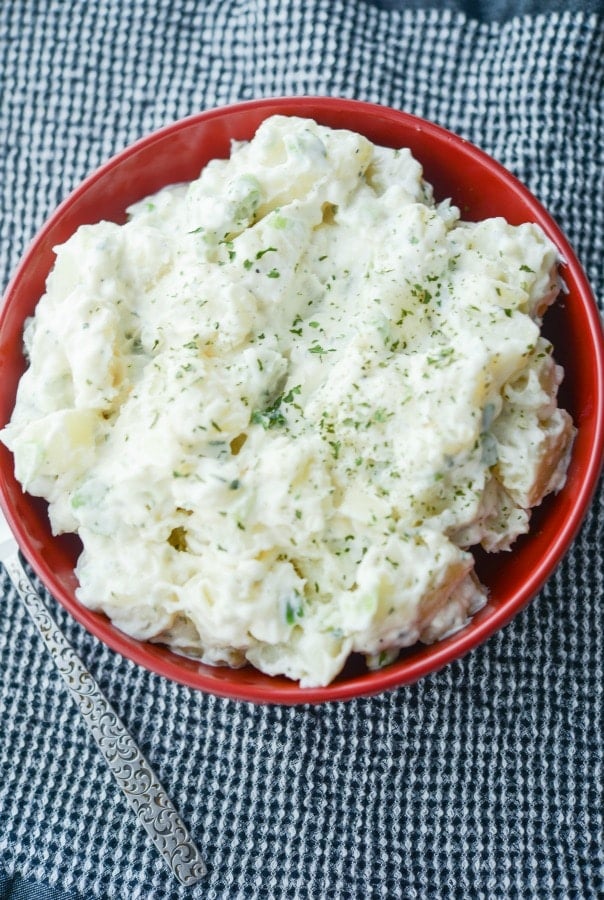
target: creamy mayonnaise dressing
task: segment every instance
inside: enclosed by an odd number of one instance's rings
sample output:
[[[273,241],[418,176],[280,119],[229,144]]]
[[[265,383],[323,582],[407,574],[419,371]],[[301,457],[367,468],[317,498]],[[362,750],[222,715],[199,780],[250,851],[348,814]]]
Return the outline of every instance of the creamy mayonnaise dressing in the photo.
[[[129,223],[84,226],[56,251],[56,263],[24,338],[29,367],[21,380],[12,421],[0,436],[15,455],[16,475],[26,491],[47,498],[53,532],[77,532],[85,546],[77,567],[79,600],[137,638],[157,640],[210,663],[251,664],[270,674],[284,673],[305,686],[328,684],[353,652],[365,654],[371,667],[383,664],[416,640],[432,641],[462,626],[487,598],[473,571],[472,544],[501,551],[528,529],[530,508],[563,485],[574,428],[555,400],[562,373],[540,331],[541,316],[559,291],[556,248],[534,223],[511,227],[501,217],[470,225],[449,202],[436,204],[410,151],[379,148],[358,134],[321,127],[309,119],[274,117],[262,124],[252,142],[234,145],[230,159],[212,161],[192,184],[167,188],[131,208]]]

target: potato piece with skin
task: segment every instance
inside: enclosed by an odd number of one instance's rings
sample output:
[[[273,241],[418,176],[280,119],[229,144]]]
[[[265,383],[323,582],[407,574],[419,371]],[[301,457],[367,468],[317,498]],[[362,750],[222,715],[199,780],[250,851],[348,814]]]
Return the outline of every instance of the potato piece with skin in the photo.
[[[556,409],[546,421],[539,420],[536,414],[518,408],[505,411],[493,430],[498,439],[498,461],[495,471],[507,492],[518,505],[526,509],[538,505],[546,494],[560,489],[564,482],[567,460],[575,431],[571,418],[564,410]]]
[[[458,546],[468,548],[479,544],[488,552],[497,552],[510,549],[517,537],[529,530],[530,512],[515,503],[496,477],[491,477],[484,487],[478,508],[472,521],[450,533],[450,537]]]
[[[540,337],[530,362],[519,377],[504,387],[503,394],[506,401],[501,413],[492,425],[492,433],[497,442],[497,463],[493,472],[507,493],[518,506],[527,509],[539,504],[547,493],[559,490],[563,485],[570,451],[576,430],[569,413],[557,407],[556,399],[563,372],[551,357],[551,345]]]
[[[357,570],[355,588],[338,599],[338,619],[345,631],[354,634],[353,649],[368,653],[375,653],[388,648],[408,646],[416,641],[435,613],[446,604],[449,597],[473,568],[473,558],[435,531],[420,529],[407,541],[402,535],[393,536],[380,547],[370,546]]]
[[[446,598],[446,602],[442,602],[432,607],[422,608],[423,619],[420,624],[419,641],[429,644],[449,636],[464,627],[472,616],[484,606],[487,600],[487,594],[485,589],[480,583],[472,570],[457,584]]]

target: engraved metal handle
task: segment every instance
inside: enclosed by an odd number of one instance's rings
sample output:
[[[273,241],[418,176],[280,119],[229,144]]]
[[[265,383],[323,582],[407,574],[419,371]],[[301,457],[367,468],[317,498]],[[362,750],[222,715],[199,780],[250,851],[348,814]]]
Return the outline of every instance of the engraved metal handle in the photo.
[[[206,868],[186,826],[149,765],[90,673],[86,669],[51,616],[24,569],[15,543],[14,550],[2,560],[9,576],[32,618],[113,774],[146,831],[180,883],[188,887],[196,883],[206,874]]]

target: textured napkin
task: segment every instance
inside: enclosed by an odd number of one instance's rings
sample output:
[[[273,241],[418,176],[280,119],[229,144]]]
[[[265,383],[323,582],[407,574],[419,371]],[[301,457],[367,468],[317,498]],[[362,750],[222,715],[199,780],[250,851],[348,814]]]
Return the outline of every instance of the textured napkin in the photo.
[[[194,889],[179,889],[135,821],[73,706],[27,615],[4,577],[0,624],[0,869],[54,886],[90,898],[169,900],[183,897],[226,898],[582,898],[604,896],[603,826],[604,498],[601,489],[571,552],[540,595],[515,621],[468,657],[419,683],[372,699],[312,707],[263,707],[208,697],[154,676],[101,646],[49,598],[50,609],[134,735],[183,815],[209,864],[208,878]],[[330,94],[379,102],[425,116],[477,143],[518,175],[556,216],[582,260],[598,297],[604,288],[604,25],[602,18],[567,12],[482,23],[451,11],[392,10],[393,4],[352,0],[208,0],[202,3],[185,0],[49,0],[0,3],[0,268],[4,286],[30,238],[59,201],[101,161],[145,133],[195,111],[237,100],[279,94]]]

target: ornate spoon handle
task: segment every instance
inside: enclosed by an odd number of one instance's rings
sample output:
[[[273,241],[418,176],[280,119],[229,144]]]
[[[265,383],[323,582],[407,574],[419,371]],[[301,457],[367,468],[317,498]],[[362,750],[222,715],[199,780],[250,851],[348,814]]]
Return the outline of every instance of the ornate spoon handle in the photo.
[[[179,882],[188,887],[198,882],[206,872],[206,867],[183,822],[173,804],[123,724],[50,615],[44,603],[35,590],[22,565],[17,548],[14,543],[11,552],[2,554],[2,560],[10,578],[31,616],[114,776],[139,819]]]

